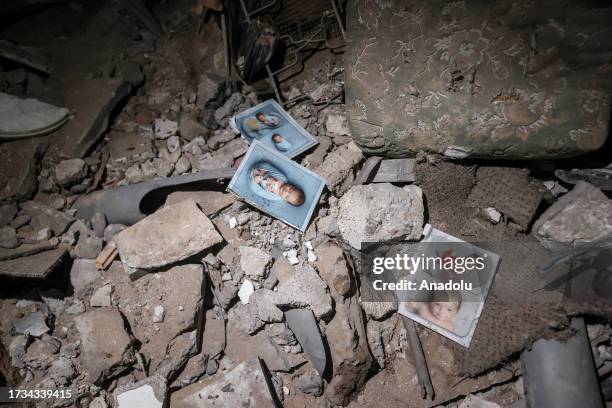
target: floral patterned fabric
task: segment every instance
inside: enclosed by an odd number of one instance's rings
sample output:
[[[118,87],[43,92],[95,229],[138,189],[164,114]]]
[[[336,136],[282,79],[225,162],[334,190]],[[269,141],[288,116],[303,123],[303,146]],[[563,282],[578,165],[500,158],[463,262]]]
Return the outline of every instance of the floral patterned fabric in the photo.
[[[612,64],[612,4],[589,2],[588,8],[579,1],[521,0],[424,1],[414,0],[350,0],[348,7],[348,43],[346,56],[347,107],[354,141],[366,152],[394,157],[412,156],[419,150],[441,153],[452,157],[519,158],[556,158],[574,156],[598,149],[607,139],[610,116],[610,83]]]

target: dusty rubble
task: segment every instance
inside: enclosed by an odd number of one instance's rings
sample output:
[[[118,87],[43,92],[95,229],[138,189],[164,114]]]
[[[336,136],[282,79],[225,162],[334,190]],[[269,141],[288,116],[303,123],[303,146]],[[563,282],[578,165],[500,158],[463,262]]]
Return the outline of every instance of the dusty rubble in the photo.
[[[612,200],[597,187],[581,181],[574,186],[554,181],[531,168],[478,162],[461,165],[432,155],[370,167],[373,177],[359,177],[367,169],[368,157],[353,140],[345,104],[327,104],[344,91],[339,56],[327,53],[285,84],[285,93],[310,96],[287,110],[317,140],[317,146],[293,160],[324,178],[327,186],[304,233],[226,193],[226,180],[214,180],[214,188],[190,185],[181,190],[147,194],[142,202],[143,219],[131,225],[118,224],[101,212],[79,219],[74,202],[89,193],[210,170],[236,169],[250,146],[229,126],[232,116],[263,101],[256,88],[224,77],[222,40],[215,26],[207,24],[202,35],[192,34],[194,21],[168,20],[174,35],[153,41],[146,29],[132,32],[123,55],[130,58],[108,57],[89,75],[100,95],[84,115],[64,130],[76,139],[63,156],[62,142],[53,142],[50,149],[23,148],[22,157],[8,161],[9,170],[16,162],[33,163],[16,175],[3,177],[0,211],[0,274],[7,284],[0,292],[0,379],[25,387],[63,387],[76,390],[72,399],[48,401],[40,407],[87,406],[94,408],[191,408],[251,406],[320,407],[422,406],[485,407],[509,406],[525,397],[520,369],[513,355],[505,368],[487,367],[486,373],[465,377],[455,365],[459,353],[437,334],[422,327],[418,330],[437,395],[432,402],[420,398],[419,375],[396,302],[373,302],[362,299],[359,253],[363,242],[419,241],[428,222],[469,241],[475,237],[531,239],[533,243],[555,251],[612,237]],[[588,324],[598,367],[608,367],[612,359],[610,326]],[[1,92],[17,91],[26,96],[41,78],[37,74],[1,71]],[[128,34],[134,29],[128,20],[119,22]],[[13,147],[1,145],[0,154],[9,153]],[[91,82],[82,78],[77,89]]]

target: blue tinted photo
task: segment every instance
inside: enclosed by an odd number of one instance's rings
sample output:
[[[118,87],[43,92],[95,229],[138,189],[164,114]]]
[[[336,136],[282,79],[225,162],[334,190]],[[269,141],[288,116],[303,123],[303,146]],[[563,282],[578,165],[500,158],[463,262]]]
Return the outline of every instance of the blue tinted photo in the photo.
[[[304,231],[307,227],[325,184],[322,178],[284,156],[279,152],[255,140],[242,161],[240,166],[229,184],[229,190],[254,206],[294,227]]]
[[[307,132],[285,111],[281,107],[275,100],[268,100],[237,115],[234,119],[235,127],[250,145],[255,139],[279,153],[291,158],[296,156],[318,143],[308,132]]]

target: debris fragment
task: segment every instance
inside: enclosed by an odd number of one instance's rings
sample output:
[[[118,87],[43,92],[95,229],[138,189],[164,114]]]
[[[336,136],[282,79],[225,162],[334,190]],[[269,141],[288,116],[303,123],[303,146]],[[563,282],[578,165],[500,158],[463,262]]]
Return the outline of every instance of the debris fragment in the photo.
[[[114,394],[117,408],[132,408],[140,406],[150,408],[163,408],[165,404],[166,400],[167,385],[165,380],[159,376],[153,376],[145,379],[136,383],[123,386],[116,390]]]
[[[241,260],[240,261],[241,267],[245,274],[255,280],[262,280],[266,277],[272,259],[270,255],[258,248],[253,247],[241,246],[240,249]]]
[[[182,260],[199,253],[222,241],[221,237],[211,222],[193,200],[186,200],[176,204],[162,208],[152,215],[117,234],[114,238],[121,260],[128,269],[151,269],[161,267]]]
[[[249,303],[249,299],[251,295],[254,291],[254,287],[252,282],[250,280],[246,279],[245,279],[242,284],[239,291],[238,290],[238,295],[240,299],[242,304],[246,304],[245,305]]]
[[[361,244],[365,242],[380,242],[394,240],[415,240],[420,238],[423,232],[424,212],[422,193],[421,188],[414,186],[396,187],[387,183],[353,186],[339,201],[339,213],[337,223],[343,238],[355,249],[361,249]]]
[[[546,247],[552,250],[559,250],[581,244],[593,242],[612,235],[612,200],[608,199],[601,191],[592,185],[580,180],[571,191],[562,197],[543,213],[539,219],[534,223],[533,230],[534,236]]]

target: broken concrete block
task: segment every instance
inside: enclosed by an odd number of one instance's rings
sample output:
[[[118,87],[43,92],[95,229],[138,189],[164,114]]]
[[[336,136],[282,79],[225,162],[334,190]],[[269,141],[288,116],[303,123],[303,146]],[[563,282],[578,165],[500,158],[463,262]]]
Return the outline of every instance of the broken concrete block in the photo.
[[[240,264],[242,269],[246,275],[256,280],[261,280],[265,279],[269,267],[272,259],[270,255],[258,248],[244,246],[240,246],[240,257],[241,255]]]
[[[350,135],[350,131],[347,119],[345,115],[333,114],[329,114],[326,122],[326,126],[327,132],[337,135],[343,136],[344,135]]]
[[[45,278],[57,267],[61,264],[67,254],[66,248],[61,248],[46,250],[56,246],[57,242],[52,244],[48,243],[36,244],[33,245],[25,244],[12,251],[14,253],[7,255],[10,259],[0,262],[0,275],[30,278]],[[23,246],[27,248],[22,250]],[[22,255],[27,253],[28,256]]]
[[[130,268],[139,269],[148,269],[157,268],[177,262],[199,253],[223,241],[213,224],[193,200],[185,200],[173,205],[164,207],[153,214],[117,234],[114,238],[120,256],[123,263]]]
[[[0,205],[0,227],[8,226],[15,218],[17,214],[18,209],[16,203],[8,203]]]
[[[90,300],[90,306],[95,307],[110,307],[112,303],[111,304],[112,290],[113,288],[111,284],[108,284],[95,291]]]
[[[533,231],[536,238],[547,248],[555,251],[581,244],[589,243],[612,236],[612,200],[608,199],[600,190],[587,182],[579,181],[571,191],[562,197],[543,213],[533,226]]]
[[[342,195],[350,187],[354,180],[356,168],[363,158],[363,155],[358,148],[353,149],[350,144],[342,146],[328,154],[323,162],[314,172],[318,174],[325,179],[328,189],[338,196]]]
[[[51,331],[46,322],[46,318],[44,314],[40,312],[33,312],[20,319],[16,320],[13,324],[13,328],[17,333],[35,337],[39,337],[48,332]]]
[[[120,387],[114,392],[115,404],[115,408],[135,408],[140,407],[145,408],[163,408],[165,405],[167,390],[167,382],[160,376],[153,376],[138,382]]]
[[[68,187],[81,182],[87,176],[87,165],[83,159],[70,159],[69,160],[65,160],[56,165],[54,174],[56,182],[63,187]]]
[[[202,321],[200,316],[204,299],[203,290],[205,276],[202,264],[186,264],[175,266],[162,272],[147,274],[135,281],[130,281],[128,277],[123,274],[120,266],[113,266],[105,273],[105,277],[112,278],[114,286],[113,299],[128,322],[133,335],[142,345],[139,350],[147,359],[152,372],[157,369],[165,355],[168,344],[180,335],[195,330]],[[162,306],[164,310],[163,323],[153,324],[157,308],[160,312],[158,306]]]
[[[100,212],[96,212],[91,218],[92,229],[96,237],[100,238],[104,238],[104,233],[107,226],[106,218],[104,214]]]
[[[180,334],[171,341],[166,347],[166,352],[159,364],[155,372],[160,376],[167,380],[175,378],[187,363],[189,359],[197,354],[198,350],[198,330],[193,330],[193,331]]]
[[[75,220],[74,218],[64,213],[38,202],[32,201],[28,201],[22,205],[22,212],[31,217],[30,224],[36,231],[48,227],[52,230],[55,236],[61,236]]]
[[[319,319],[329,314],[333,311],[332,302],[327,286],[319,276],[313,266],[306,264],[297,267],[293,276],[278,286],[278,290],[274,303],[278,306],[296,308],[310,308],[316,317]]]
[[[354,248],[360,250],[363,242],[380,242],[398,240],[415,240],[420,238],[423,232],[424,214],[423,198],[421,189],[416,186],[397,187],[387,183],[354,186],[339,200],[339,212],[337,222],[343,238]]]
[[[321,396],[323,389],[323,383],[321,378],[315,370],[311,370],[304,373],[297,378],[294,383],[295,387],[298,388],[301,392],[315,396]]]
[[[227,336],[226,335],[225,320],[216,318],[209,310],[206,315],[206,319],[202,343],[202,353],[208,356],[209,358],[214,359],[218,358],[224,350]]]
[[[328,243],[317,248],[319,256],[316,266],[321,277],[331,289],[331,293],[336,301],[340,301],[351,293],[352,285],[352,277],[343,250],[338,246],[332,243]]]
[[[182,118],[179,123],[179,132],[181,136],[185,139],[190,141],[199,136],[205,137],[205,138],[209,135],[210,131],[199,123],[198,121],[187,116]]]
[[[125,225],[119,224],[110,224],[105,228],[104,233],[104,241],[108,243],[109,242],[113,239],[115,235],[127,228]]]
[[[243,330],[250,334],[254,333],[263,327],[267,323],[283,321],[283,312],[275,305],[276,297],[276,292],[266,289],[258,289],[250,296],[248,305],[240,305],[231,309],[229,313],[230,319],[235,321]]]
[[[178,129],[178,125],[177,122],[173,121],[163,118],[156,118],[153,124],[153,128],[154,134],[156,139],[160,139],[164,140],[176,134]]]
[[[115,376],[124,371],[134,360],[133,356],[130,351],[131,341],[130,337],[126,331],[123,318],[119,311],[113,308],[102,308],[91,310],[74,318],[75,325],[80,335],[81,360],[85,371],[89,376],[91,382],[97,383]]]
[[[167,206],[186,200],[191,199],[195,201],[207,216],[211,216],[235,202],[235,196],[231,194],[217,191],[177,191],[168,195],[165,205]]]
[[[0,230],[0,248],[13,249],[18,247],[20,242],[15,229],[11,227],[2,227]]]
[[[87,259],[75,259],[70,272],[70,280],[75,294],[79,295],[91,288],[93,283],[97,280],[100,275],[100,271],[96,268],[95,260]]]
[[[259,359],[255,358],[240,364],[219,378],[216,378],[189,386],[173,394],[170,405],[184,408],[225,408],[246,407],[271,408],[275,407],[274,391],[270,389]]]
[[[101,251],[103,247],[103,239],[93,236],[86,236],[84,237],[80,237],[75,248],[73,252],[74,256],[78,258],[89,259],[95,259]]]

